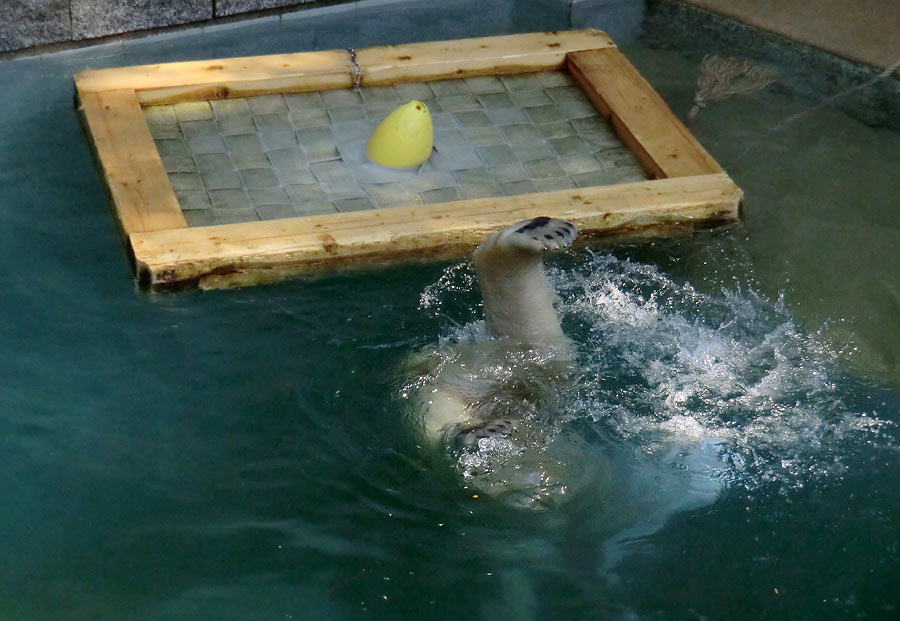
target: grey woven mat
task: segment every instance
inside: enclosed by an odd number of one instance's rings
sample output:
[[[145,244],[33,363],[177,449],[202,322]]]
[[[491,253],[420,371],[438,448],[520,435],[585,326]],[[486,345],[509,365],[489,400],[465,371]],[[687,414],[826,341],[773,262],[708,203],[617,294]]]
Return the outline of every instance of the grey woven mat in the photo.
[[[199,226],[508,195],[644,180],[646,173],[566,72],[553,71],[506,77],[482,77],[376,87],[195,102],[145,108],[145,116],[185,217],[191,226]],[[427,103],[435,129],[435,150],[424,166],[415,170],[394,170],[370,163],[365,156],[365,146],[378,123],[400,104],[415,99]]]

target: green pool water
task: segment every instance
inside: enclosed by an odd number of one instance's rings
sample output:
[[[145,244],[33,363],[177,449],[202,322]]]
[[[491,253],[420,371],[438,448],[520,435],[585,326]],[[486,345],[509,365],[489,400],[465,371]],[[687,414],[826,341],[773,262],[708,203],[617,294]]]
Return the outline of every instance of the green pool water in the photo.
[[[580,248],[548,262],[565,329],[577,345],[579,371],[549,415],[556,430],[571,440],[570,463],[578,481],[568,501],[545,511],[527,510],[472,494],[453,463],[433,460],[410,429],[401,366],[412,354],[483,335],[477,289],[467,262],[421,263],[339,273],[249,289],[152,295],[136,288],[72,101],[72,75],[87,67],[366,45],[408,39],[409,23],[429,24],[428,39],[498,33],[458,12],[437,23],[423,13],[389,14],[403,29],[365,28],[367,16],[353,5],[288,20],[267,19],[0,62],[5,88],[0,96],[0,348],[0,559],[0,619],[240,619],[839,618],[896,616],[900,557],[898,314],[900,223],[895,212],[900,145],[896,132],[865,126],[838,112],[822,108],[774,132],[770,128],[817,103],[792,94],[789,83],[708,107],[692,129],[747,193],[743,222],[729,230],[686,238]],[[621,47],[679,115],[687,114],[701,53],[635,41]],[[533,23],[493,21],[505,31],[535,29]]]

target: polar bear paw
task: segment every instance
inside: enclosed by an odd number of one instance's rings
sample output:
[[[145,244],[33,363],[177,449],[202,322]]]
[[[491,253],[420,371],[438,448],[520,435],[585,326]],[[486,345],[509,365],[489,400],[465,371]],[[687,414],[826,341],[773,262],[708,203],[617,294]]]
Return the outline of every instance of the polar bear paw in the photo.
[[[512,248],[533,253],[538,253],[563,249],[571,245],[577,234],[577,229],[574,224],[565,220],[541,216],[529,220],[518,222],[497,234],[496,243],[496,248]]]
[[[479,440],[496,437],[502,437],[510,435],[515,429],[512,419],[495,419],[466,426],[458,430],[453,436],[453,443],[459,449],[477,449]]]

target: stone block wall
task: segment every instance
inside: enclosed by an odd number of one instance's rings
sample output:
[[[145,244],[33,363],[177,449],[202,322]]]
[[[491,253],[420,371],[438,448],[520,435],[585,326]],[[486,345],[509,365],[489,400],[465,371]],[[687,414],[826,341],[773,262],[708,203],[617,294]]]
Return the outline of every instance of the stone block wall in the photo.
[[[0,53],[53,43],[88,40],[109,35],[198,22],[250,12],[319,2],[321,0],[0,0]]]
[[[638,34],[644,13],[645,0],[411,0],[407,4],[395,0],[0,0],[0,53],[55,43],[85,41],[111,35],[224,19],[251,12],[347,2],[355,2],[377,11],[381,10],[399,23],[415,18],[418,8],[426,12],[429,23],[424,25],[426,31],[433,25],[434,15],[439,14],[452,21],[464,16],[465,29],[454,36],[470,36],[487,28],[494,32],[513,32],[593,27],[603,29],[618,42],[628,41]],[[398,10],[405,11],[401,19],[397,14]],[[401,3],[406,9],[397,9]]]

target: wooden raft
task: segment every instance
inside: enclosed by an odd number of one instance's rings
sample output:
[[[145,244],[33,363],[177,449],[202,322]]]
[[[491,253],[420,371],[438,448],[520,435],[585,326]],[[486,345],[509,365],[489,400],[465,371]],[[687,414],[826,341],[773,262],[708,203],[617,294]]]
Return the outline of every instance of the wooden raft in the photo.
[[[716,226],[737,220],[742,193],[605,34],[592,29],[377,47],[355,51],[355,65],[349,51],[339,50],[82,71],[75,79],[86,130],[92,142],[141,283],[154,288],[193,283],[205,288],[254,284],[329,266],[381,261],[404,256],[450,256],[470,252],[486,235],[515,221],[541,215],[566,218],[578,224],[584,237],[649,235]],[[549,70],[567,70],[653,178],[649,181],[534,194],[201,227],[188,228],[141,110],[142,106],[270,94],[369,86],[485,75],[506,75]]]

